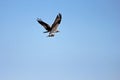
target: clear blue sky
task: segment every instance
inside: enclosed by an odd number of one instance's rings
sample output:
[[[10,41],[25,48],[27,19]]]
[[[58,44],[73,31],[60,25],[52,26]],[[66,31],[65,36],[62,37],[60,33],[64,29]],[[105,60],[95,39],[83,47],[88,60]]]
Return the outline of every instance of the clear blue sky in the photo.
[[[120,0],[0,0],[0,80],[120,80]],[[63,17],[61,23],[59,27],[60,32],[56,33],[55,37],[51,38],[45,37],[49,34],[43,34],[44,28],[39,25],[36,20],[38,17],[50,24],[53,22],[56,16],[60,12]]]

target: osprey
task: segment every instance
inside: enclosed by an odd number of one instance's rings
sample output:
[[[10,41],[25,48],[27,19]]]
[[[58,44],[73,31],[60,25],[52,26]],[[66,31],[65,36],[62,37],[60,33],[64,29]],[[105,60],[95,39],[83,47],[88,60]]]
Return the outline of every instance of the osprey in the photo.
[[[38,18],[37,21],[37,22],[43,26],[47,31],[43,32],[46,33],[50,32],[49,33],[48,37],[54,37],[54,34],[60,31],[57,30],[59,24],[60,24],[62,17],[63,16],[59,13],[56,17],[56,18],[51,26],[45,22]]]

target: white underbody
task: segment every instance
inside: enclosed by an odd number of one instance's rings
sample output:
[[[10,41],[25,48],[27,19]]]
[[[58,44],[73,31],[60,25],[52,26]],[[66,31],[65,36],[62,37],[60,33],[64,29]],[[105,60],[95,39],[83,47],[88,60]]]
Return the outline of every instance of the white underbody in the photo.
[[[54,37],[55,33],[60,32],[57,30],[53,31],[50,31],[48,37]]]

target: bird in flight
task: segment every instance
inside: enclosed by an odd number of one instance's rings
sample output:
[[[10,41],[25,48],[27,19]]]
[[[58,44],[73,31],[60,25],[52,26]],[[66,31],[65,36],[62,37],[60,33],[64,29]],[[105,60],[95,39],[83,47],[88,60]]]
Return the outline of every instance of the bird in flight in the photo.
[[[62,15],[59,13],[56,17],[56,18],[51,26],[45,22],[38,18],[37,17],[37,22],[43,26],[47,31],[43,32],[45,33],[49,33],[48,37],[54,37],[55,33],[59,32],[57,29],[59,24],[61,23]]]

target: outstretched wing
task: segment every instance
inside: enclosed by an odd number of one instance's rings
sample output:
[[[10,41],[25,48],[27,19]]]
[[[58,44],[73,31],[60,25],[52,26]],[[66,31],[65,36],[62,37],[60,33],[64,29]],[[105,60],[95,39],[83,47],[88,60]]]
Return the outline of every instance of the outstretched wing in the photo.
[[[37,21],[37,22],[43,26],[46,30],[50,31],[51,29],[49,25],[50,24],[45,23],[45,22],[38,18]]]
[[[52,33],[56,30],[61,21],[62,17],[63,16],[59,13],[56,18],[53,24],[52,25],[51,30],[52,28],[51,33]]]

